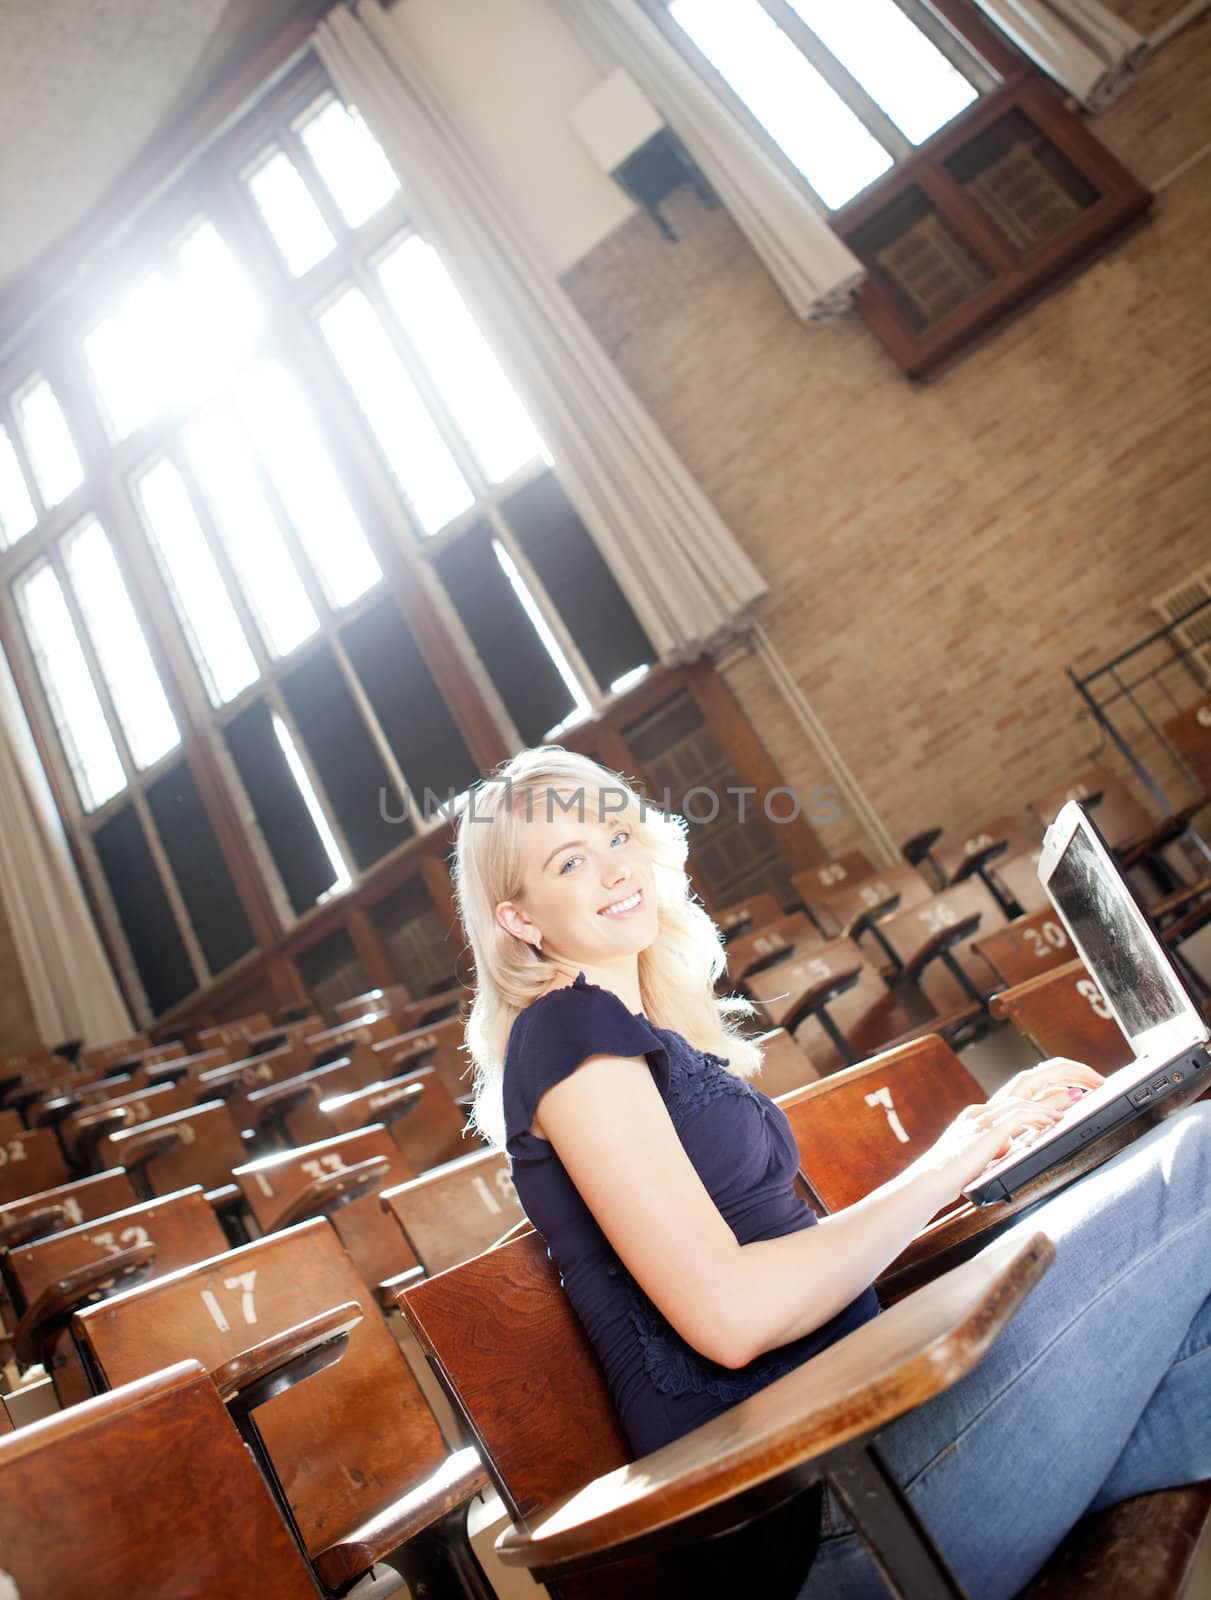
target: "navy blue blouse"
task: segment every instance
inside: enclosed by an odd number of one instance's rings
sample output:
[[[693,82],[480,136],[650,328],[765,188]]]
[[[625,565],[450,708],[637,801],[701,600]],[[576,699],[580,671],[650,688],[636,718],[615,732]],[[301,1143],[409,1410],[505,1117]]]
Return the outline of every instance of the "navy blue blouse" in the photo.
[[[640,1456],[678,1437],[783,1375],[878,1313],[874,1289],[868,1289],[817,1331],[759,1356],[741,1370],[728,1369],[701,1356],[672,1329],[618,1259],[547,1141],[529,1132],[541,1096],[592,1056],[645,1057],[683,1145],[710,1195],[741,1244],[778,1237],[816,1224],[816,1216],[792,1188],[799,1156],[786,1118],[773,1102],[727,1070],[725,1061],[692,1048],[680,1035],[629,1012],[618,996],[587,983],[582,974],[574,985],[543,995],[518,1016],[508,1041],[503,1080],[506,1140],[514,1182],[527,1216],[545,1239],[566,1291],[600,1358],[630,1446]]]

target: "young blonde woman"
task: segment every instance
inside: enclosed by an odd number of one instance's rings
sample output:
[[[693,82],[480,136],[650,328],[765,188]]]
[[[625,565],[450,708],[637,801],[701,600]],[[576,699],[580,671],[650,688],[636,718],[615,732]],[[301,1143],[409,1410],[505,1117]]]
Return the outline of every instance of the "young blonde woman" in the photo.
[[[715,927],[689,894],[684,826],[646,805],[623,780],[581,756],[549,747],[522,753],[476,790],[458,828],[455,887],[477,977],[469,1024],[479,1131],[509,1153],[516,1188],[602,1361],[628,1439],[637,1456],[667,1443],[759,1389],[878,1313],[872,1283],[922,1227],[1022,1131],[1046,1126],[1100,1077],[1081,1064],[1056,1060],[1019,1075],[985,1105],[967,1109],[919,1161],[858,1203],[819,1222],[792,1190],[798,1156],[784,1116],[747,1081],[759,1068],[760,1046],[736,1031],[747,1009],[714,993],[724,960]],[[1211,1476],[1211,1112],[1204,1103],[1176,1115],[1029,1217],[1056,1245],[1056,1261],[987,1358],[967,1379],[891,1427],[881,1441],[887,1459],[973,1600],[1015,1596],[1082,1513],[1137,1493]],[[885,1591],[833,1496],[810,1492],[768,1524],[758,1542],[732,1541],[731,1557],[762,1564],[754,1595],[863,1600]]]

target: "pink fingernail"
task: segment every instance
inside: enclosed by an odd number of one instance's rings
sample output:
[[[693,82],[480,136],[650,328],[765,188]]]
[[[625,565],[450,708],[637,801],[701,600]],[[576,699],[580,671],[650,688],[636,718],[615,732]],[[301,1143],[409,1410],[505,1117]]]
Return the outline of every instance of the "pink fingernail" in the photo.
[[[1067,1092],[1070,1102],[1075,1102],[1083,1098],[1084,1091],[1078,1088],[1073,1087],[1069,1087]]]

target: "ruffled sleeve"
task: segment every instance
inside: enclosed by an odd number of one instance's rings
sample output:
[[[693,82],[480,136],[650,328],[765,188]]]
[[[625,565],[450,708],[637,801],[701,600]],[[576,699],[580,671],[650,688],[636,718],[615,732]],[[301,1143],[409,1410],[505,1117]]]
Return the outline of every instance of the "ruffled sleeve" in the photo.
[[[541,1096],[592,1057],[606,1055],[629,1059],[641,1056],[647,1058],[662,1094],[667,1090],[668,1065],[665,1047],[655,1030],[642,1015],[631,1013],[616,995],[585,982],[582,974],[573,985],[551,992],[531,1004],[515,1021],[507,1048],[503,1081],[507,1150],[515,1157],[536,1140],[529,1133]]]

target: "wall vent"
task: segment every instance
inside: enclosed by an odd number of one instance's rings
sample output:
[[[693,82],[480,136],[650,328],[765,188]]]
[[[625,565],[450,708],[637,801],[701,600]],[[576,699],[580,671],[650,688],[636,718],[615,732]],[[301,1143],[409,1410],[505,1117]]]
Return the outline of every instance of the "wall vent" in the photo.
[[[1183,657],[1191,671],[1204,687],[1211,688],[1211,564],[1192,574],[1186,581],[1152,600],[1152,607],[1167,624],[1202,604],[1204,608],[1173,629],[1173,639],[1179,647],[1188,653]]]

